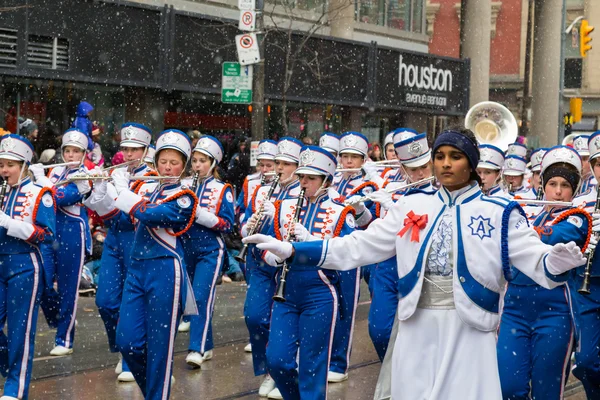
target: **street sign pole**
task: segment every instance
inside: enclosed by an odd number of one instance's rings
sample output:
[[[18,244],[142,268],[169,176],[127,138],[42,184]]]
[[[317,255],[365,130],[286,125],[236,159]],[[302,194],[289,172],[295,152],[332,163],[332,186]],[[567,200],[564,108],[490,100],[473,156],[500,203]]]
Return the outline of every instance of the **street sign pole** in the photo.
[[[264,92],[265,68],[263,59],[259,63],[254,65],[253,84],[254,91],[252,101],[252,140],[261,140],[265,139],[265,115]],[[257,0],[257,9],[255,25],[258,30],[262,30],[264,25],[263,12],[264,3],[263,0]],[[260,54],[264,54],[264,42],[259,39],[259,48]]]

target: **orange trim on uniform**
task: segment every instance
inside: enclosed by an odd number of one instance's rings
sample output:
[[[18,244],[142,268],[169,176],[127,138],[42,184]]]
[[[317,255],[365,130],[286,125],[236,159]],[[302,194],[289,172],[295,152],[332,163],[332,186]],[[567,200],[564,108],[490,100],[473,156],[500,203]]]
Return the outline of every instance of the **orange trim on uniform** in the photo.
[[[385,178],[385,176],[388,172],[392,170],[392,168],[390,167],[386,167],[382,172],[380,175],[381,178]]]
[[[346,218],[349,212],[350,213],[355,217],[355,209],[349,206],[346,206],[342,211],[338,220],[335,228],[332,237],[336,237],[340,234],[345,222]]]
[[[256,211],[256,198],[258,194],[259,189],[263,186],[259,184],[254,190],[254,191],[251,196],[251,201],[249,205],[251,208],[252,213],[255,213]]]
[[[587,235],[584,245],[581,249],[582,254],[586,250],[589,243],[592,232],[592,218],[590,214],[584,210],[579,208],[573,208],[562,213],[555,219],[552,225],[556,225],[556,224],[565,220],[569,217],[575,215],[580,216],[587,220],[588,224]]]
[[[274,204],[275,208],[275,211],[273,219],[275,237],[279,240],[283,240],[282,237],[280,223],[280,210],[282,205],[282,201],[281,200],[277,200]]]
[[[116,208],[104,215],[99,215],[102,220],[107,220],[119,214],[118,213],[121,211],[117,208]]]
[[[248,176],[247,176],[244,181],[243,185],[242,190],[244,194],[244,207],[247,203],[248,205],[248,187],[249,181]]]
[[[366,187],[372,187],[374,191],[380,190],[378,186],[375,182],[369,181],[366,182],[364,182],[360,185],[355,188],[346,196],[347,198],[354,195],[358,193],[358,192]]]
[[[35,235],[39,236],[41,242],[47,231],[45,229],[41,228],[36,225],[36,220],[40,202],[43,196],[47,193],[52,197],[53,203],[54,212],[56,213],[57,209],[56,202],[54,198],[53,191],[52,189],[47,187],[43,187],[38,194],[34,206],[32,214],[32,223],[34,230],[30,237],[25,241],[30,241]]]
[[[141,187],[147,181],[140,180],[138,180],[134,182],[130,190],[134,193],[136,194],[140,194],[138,193]],[[158,176],[158,173],[152,170],[152,171],[147,172],[142,176]]]
[[[231,189],[232,194],[233,193],[233,189],[231,185],[227,183],[225,183],[222,188],[221,193],[219,197],[218,201],[216,205],[216,208],[215,215],[219,216],[218,215],[222,202],[222,200],[227,188]]]
[[[184,189],[174,195],[163,200],[162,203],[170,202],[179,198],[185,195],[190,195],[193,200],[193,205],[192,214],[188,223],[183,229],[178,232],[170,233],[167,229],[167,233],[172,236],[178,237],[187,232],[195,221],[196,214],[196,210],[199,202],[197,197],[192,191],[188,189]]]

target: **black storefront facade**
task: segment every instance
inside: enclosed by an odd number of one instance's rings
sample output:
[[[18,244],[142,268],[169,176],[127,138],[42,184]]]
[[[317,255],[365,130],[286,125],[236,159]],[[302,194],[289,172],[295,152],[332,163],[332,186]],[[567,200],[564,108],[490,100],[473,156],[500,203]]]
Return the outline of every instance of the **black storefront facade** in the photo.
[[[136,121],[147,124],[157,132],[168,127],[186,130],[198,128],[203,132],[216,135],[230,145],[237,136],[250,135],[250,111],[248,105],[227,105],[220,102],[222,62],[236,60],[234,37],[238,32],[235,21],[225,21],[175,10],[169,6],[159,8],[128,2],[74,1],[51,2],[40,0],[30,0],[26,8],[17,0],[8,0],[4,7],[10,11],[0,13],[0,125],[13,131],[16,115],[32,118],[39,124],[41,136],[47,141],[66,130],[74,117],[76,105],[82,100],[90,101],[96,108],[92,118],[100,123],[106,133],[104,143],[110,146],[110,134],[124,121]],[[282,123],[286,124],[290,135],[316,137],[323,130],[335,131],[360,130],[373,141],[381,141],[387,131],[400,126],[409,126],[433,132],[450,119],[464,115],[468,109],[469,60],[451,59],[378,46],[376,42],[365,43],[315,36],[306,41],[302,33],[291,34],[293,53],[297,52],[288,89],[284,92],[287,32],[269,31],[265,43],[265,83],[267,126],[269,136],[276,137],[283,132]],[[281,118],[281,103],[285,96],[288,111],[284,123]]]

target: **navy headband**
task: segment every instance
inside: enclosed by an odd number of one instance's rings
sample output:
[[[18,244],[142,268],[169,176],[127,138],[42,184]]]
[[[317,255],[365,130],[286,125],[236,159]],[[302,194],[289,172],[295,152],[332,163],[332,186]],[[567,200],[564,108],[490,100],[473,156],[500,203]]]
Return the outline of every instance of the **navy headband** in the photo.
[[[462,133],[453,131],[443,131],[436,139],[432,151],[434,155],[440,146],[447,145],[454,147],[465,154],[473,171],[475,171],[479,162],[479,151],[476,144],[470,139]]]

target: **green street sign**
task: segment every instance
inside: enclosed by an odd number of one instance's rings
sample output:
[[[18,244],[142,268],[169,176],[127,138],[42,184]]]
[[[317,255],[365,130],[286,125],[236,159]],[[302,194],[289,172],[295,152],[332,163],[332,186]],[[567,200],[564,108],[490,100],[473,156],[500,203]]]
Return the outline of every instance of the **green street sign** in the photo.
[[[221,100],[224,103],[250,104],[252,101],[252,66],[242,66],[236,62],[224,62],[222,66],[222,77]]]

